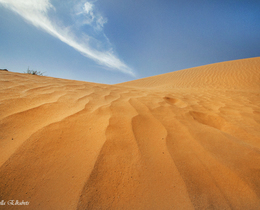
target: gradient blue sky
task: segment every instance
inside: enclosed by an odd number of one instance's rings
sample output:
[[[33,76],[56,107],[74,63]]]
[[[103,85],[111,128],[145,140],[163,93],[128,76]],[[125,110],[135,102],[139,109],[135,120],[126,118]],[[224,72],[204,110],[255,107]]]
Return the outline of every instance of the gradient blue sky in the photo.
[[[113,84],[207,64],[231,60],[260,56],[260,0],[254,0],[110,0],[0,0],[0,67],[16,72],[24,72],[28,68],[44,72],[48,76],[100,83]]]

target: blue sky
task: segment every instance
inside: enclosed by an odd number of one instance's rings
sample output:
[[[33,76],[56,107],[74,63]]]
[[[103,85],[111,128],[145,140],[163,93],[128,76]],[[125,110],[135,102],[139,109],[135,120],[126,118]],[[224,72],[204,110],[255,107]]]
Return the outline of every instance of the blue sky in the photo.
[[[254,0],[137,0],[16,0],[0,0],[0,67],[16,72],[24,72],[28,68],[44,72],[47,76],[100,83],[113,84],[207,64],[231,60],[260,56],[260,0]]]

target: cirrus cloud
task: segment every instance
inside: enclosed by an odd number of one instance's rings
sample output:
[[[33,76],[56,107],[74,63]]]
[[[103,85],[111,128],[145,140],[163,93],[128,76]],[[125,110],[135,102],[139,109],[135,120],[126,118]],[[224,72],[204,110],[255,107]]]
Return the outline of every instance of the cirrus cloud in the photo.
[[[57,21],[50,17],[49,13],[54,12],[55,14],[56,9],[50,2],[49,0],[0,0],[0,4],[18,14],[22,17],[29,23],[42,30],[57,38],[61,41],[72,47],[83,55],[93,60],[97,63],[112,70],[116,70],[130,75],[135,76],[133,70],[129,67],[115,55],[111,46],[107,50],[102,48],[102,41],[84,32],[82,36],[76,36],[72,28],[74,27],[66,27],[56,23]],[[102,31],[104,25],[107,21],[107,19],[102,17],[99,13],[95,12],[94,4],[88,1],[82,2],[82,1],[78,3],[79,10],[75,16],[82,16],[82,20],[81,24],[84,25],[86,24],[93,28],[96,31]],[[110,44],[108,39],[103,32],[102,32],[106,42]],[[96,44],[92,45],[94,41]]]

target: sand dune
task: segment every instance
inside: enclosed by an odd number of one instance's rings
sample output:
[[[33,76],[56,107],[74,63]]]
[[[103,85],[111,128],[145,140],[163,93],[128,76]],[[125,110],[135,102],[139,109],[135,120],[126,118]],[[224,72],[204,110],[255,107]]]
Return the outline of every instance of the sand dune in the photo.
[[[124,86],[136,87],[147,88],[159,88],[159,87],[164,89],[169,88],[198,88],[217,89],[221,88],[228,89],[255,89],[260,88],[260,73],[259,69],[260,63],[260,58],[251,58],[249,59],[245,59],[226,62],[202,66],[170,73],[160,75],[142,79],[123,83]]]
[[[251,58],[208,65],[115,85],[108,85],[75,81],[0,71],[0,201],[17,200],[31,202],[23,209],[162,209],[260,209],[260,58]],[[17,206],[9,206],[7,204],[0,209],[17,209]]]

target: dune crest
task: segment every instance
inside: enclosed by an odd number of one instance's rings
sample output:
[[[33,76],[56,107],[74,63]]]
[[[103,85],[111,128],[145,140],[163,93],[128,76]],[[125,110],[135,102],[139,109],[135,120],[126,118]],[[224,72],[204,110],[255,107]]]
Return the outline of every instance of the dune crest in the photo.
[[[164,74],[156,76],[150,77],[128,82],[122,83],[122,85],[131,87],[152,88],[162,88],[166,89],[173,88],[199,88],[222,89],[260,89],[260,70],[259,72],[260,61],[259,56],[255,58],[251,58],[224,62],[212,64],[207,65]]]
[[[17,200],[31,202],[25,209],[175,209],[259,209],[260,203],[260,57],[203,66],[114,85],[108,85],[60,79],[1,71],[0,76],[0,201]],[[16,206],[4,206],[5,209],[12,209]]]

